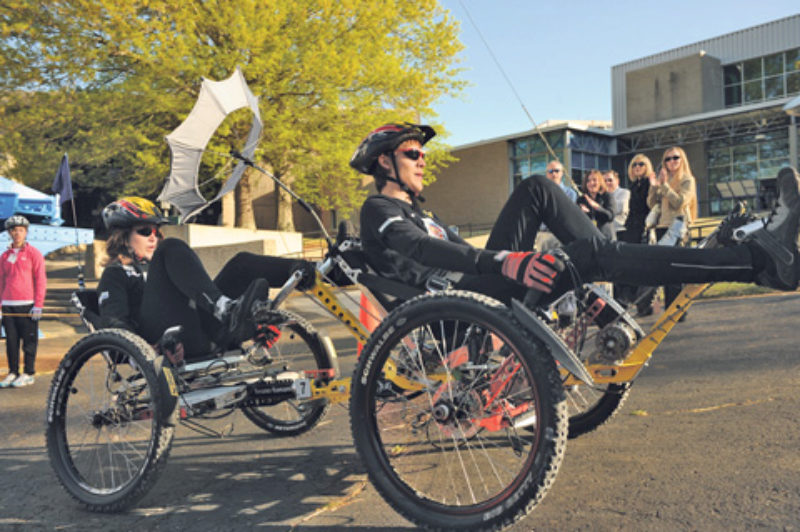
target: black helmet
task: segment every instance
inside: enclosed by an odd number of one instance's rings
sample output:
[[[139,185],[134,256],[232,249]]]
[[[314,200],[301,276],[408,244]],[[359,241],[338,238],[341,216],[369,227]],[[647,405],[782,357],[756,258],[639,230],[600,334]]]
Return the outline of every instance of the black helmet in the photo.
[[[4,225],[5,230],[20,226],[27,228],[29,227],[29,222],[24,216],[20,215],[13,215],[6,219]]]
[[[412,139],[418,140],[423,145],[436,135],[435,131],[431,126],[412,124],[392,124],[384,125],[372,131],[361,142],[351,158],[349,165],[360,173],[372,175],[375,170],[375,166],[379,156],[384,153],[391,152],[405,141]]]
[[[109,230],[116,229],[126,229],[138,224],[144,224],[149,223],[159,225],[168,223],[167,219],[159,208],[151,201],[140,197],[131,196],[122,198],[111,203],[104,208],[102,212],[102,217],[105,225]]]

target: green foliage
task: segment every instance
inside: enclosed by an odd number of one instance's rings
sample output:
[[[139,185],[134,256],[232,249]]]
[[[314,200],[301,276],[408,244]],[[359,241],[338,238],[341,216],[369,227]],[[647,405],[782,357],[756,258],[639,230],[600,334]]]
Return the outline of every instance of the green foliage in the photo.
[[[53,1],[6,0],[0,8],[0,134],[0,152],[13,156],[17,166],[9,173],[40,189],[48,188],[63,152],[69,152],[75,186],[155,197],[169,171],[169,153],[164,137],[184,119],[191,109],[203,78],[226,79],[238,65],[258,98],[265,126],[256,162],[287,178],[298,192],[317,206],[347,211],[360,205],[360,177],[346,165],[357,143],[373,128],[388,121],[414,121],[415,116],[435,116],[431,106],[440,96],[457,94],[463,83],[457,79],[458,25],[436,0],[185,0],[75,0]],[[247,112],[230,116],[214,137],[202,164],[200,182],[216,177],[229,161],[217,153],[241,146],[251,123]],[[433,167],[447,163],[446,151],[440,148],[429,158]]]

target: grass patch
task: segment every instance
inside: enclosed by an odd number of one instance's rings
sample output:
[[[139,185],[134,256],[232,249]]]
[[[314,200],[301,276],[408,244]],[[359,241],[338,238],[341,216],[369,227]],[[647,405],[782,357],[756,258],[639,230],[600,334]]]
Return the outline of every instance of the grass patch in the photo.
[[[748,283],[726,282],[720,282],[712,285],[709,289],[705,291],[701,298],[705,299],[751,295],[755,295],[766,294],[775,292],[775,290],[770,288],[760,286]]]

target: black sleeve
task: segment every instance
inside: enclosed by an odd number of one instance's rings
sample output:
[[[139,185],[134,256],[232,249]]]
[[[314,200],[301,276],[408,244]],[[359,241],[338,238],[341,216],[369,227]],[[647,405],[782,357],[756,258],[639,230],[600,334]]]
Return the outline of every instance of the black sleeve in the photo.
[[[105,267],[97,288],[100,314],[100,320],[102,328],[121,328],[136,332],[137,324],[132,315],[130,306],[127,277],[122,268],[113,266]]]
[[[460,239],[459,243],[432,237],[412,221],[402,207],[385,198],[371,197],[363,205],[361,215],[362,231],[365,223],[369,226],[368,231],[386,247],[395,251],[406,257],[426,266],[471,274],[488,273],[496,273],[500,268],[499,263],[495,264],[494,257],[496,253],[475,248]]]
[[[597,199],[601,207],[601,208],[595,210],[595,218],[599,226],[609,222],[613,219],[613,212],[611,204],[611,197],[607,194],[600,194]]]

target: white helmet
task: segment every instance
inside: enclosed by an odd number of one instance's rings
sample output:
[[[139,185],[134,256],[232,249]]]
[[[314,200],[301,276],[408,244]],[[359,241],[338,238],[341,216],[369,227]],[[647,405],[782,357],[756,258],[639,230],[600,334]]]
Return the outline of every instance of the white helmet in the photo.
[[[28,228],[29,222],[24,216],[18,215],[14,215],[6,219],[4,225],[6,231],[14,227],[22,226],[23,227]]]

